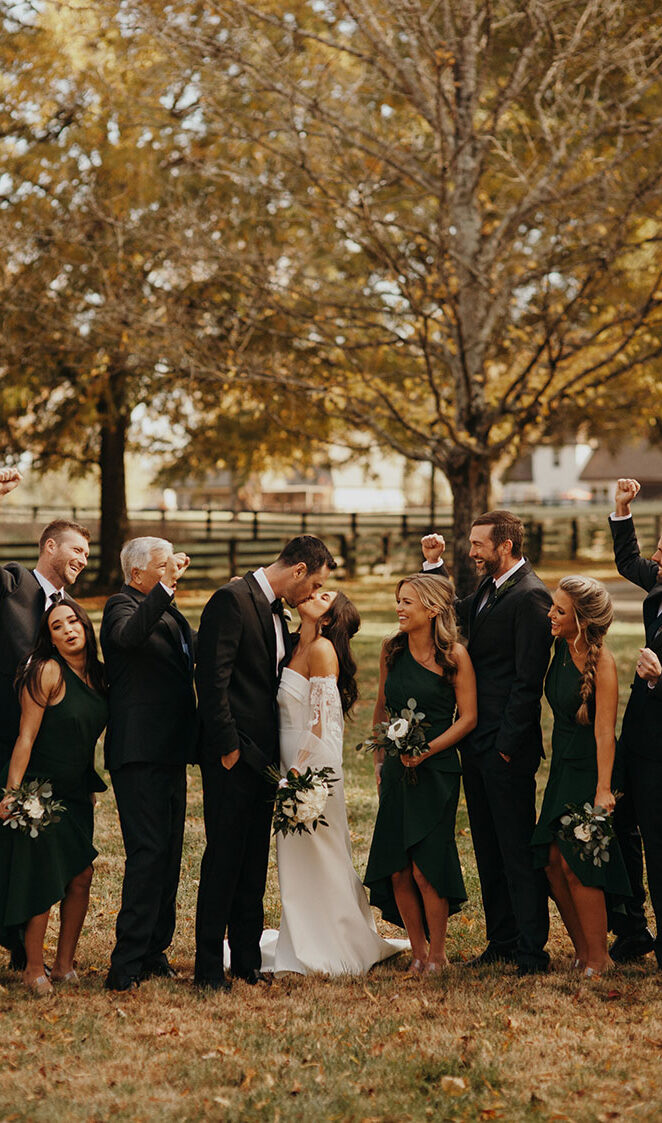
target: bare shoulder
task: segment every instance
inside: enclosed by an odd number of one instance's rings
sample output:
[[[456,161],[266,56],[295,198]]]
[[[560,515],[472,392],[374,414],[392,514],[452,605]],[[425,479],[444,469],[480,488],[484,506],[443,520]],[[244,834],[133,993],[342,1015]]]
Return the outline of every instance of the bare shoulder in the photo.
[[[62,670],[58,662],[54,659],[49,659],[42,667],[37,677],[36,686],[37,692],[40,697],[39,705],[48,705],[62,695],[63,681]]]
[[[600,653],[597,664],[597,674],[603,676],[613,676],[617,674],[616,661],[610,649],[604,645],[600,648]]]
[[[309,668],[311,677],[317,677],[338,676],[338,658],[332,643],[325,637],[319,636],[310,647],[309,660]]]

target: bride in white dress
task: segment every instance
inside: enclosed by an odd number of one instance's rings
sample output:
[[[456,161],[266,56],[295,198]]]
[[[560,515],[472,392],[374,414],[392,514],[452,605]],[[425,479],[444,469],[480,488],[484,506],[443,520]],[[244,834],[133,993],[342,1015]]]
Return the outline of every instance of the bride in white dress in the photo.
[[[344,793],[342,762],[344,715],[356,701],[355,666],[348,643],[361,622],[356,608],[342,592],[321,590],[297,607],[302,621],[299,640],[289,665],[283,671],[278,695],[281,771],[283,775],[293,766],[301,768],[331,766],[338,781],[333,783],[324,814],[328,824],[309,834],[278,836],[277,846],[281,904],[281,931],[264,933],[262,943],[262,970],[303,973],[320,972],[330,975],[366,973],[373,964],[393,956],[410,945],[407,940],[384,940],[378,935],[365,891],[353,867]]]

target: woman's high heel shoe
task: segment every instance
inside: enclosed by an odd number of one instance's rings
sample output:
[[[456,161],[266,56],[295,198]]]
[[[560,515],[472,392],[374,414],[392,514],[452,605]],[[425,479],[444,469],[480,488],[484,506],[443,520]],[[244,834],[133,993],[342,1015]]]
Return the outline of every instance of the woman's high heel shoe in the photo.
[[[41,997],[46,996],[52,993],[53,988],[49,978],[44,974],[24,983],[32,992]]]
[[[415,976],[423,974],[426,965],[422,960],[415,958],[410,963],[407,973],[408,976]]]

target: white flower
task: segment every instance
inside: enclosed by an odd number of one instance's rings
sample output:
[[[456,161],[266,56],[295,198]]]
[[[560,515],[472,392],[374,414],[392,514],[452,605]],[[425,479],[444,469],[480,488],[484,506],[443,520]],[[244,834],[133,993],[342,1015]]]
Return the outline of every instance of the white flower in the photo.
[[[297,793],[297,817],[298,821],[305,824],[310,823],[317,819],[323,814],[328,798],[328,788],[324,782],[316,779],[313,783],[312,789]]]
[[[589,825],[585,823],[579,823],[574,829],[574,834],[575,838],[582,842],[590,842],[592,838],[592,833]]]
[[[405,736],[409,729],[409,722],[403,718],[399,718],[390,725],[387,731],[387,736],[390,740],[395,741]]]
[[[288,783],[289,783],[286,777],[284,777],[279,781],[278,786],[279,789],[286,788],[288,787]]]
[[[23,810],[25,815],[32,819],[37,820],[41,819],[44,814],[44,808],[37,796],[33,796],[23,801]]]

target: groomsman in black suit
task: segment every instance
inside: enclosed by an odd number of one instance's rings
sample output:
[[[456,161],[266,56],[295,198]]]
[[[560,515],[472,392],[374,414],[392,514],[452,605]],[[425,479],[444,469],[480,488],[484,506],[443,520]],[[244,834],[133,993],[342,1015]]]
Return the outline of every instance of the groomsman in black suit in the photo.
[[[145,977],[176,975],[165,956],[174,933],[186,805],[186,764],[192,760],[196,733],[196,707],[193,678],[195,636],[173,599],[177,584],[190,561],[184,553],[173,554],[172,544],[160,538],[146,537],[131,540],[122,548],[121,561],[125,582],[120,592],[107,600],[100,635],[109,685],[109,721],[105,741],[105,755],[116,798],[126,856],[121,905],[116,924],[116,940],[105,988],[120,991],[136,988]]]
[[[321,588],[336,564],[322,540],[303,534],[288,543],[275,562],[219,589],[206,605],[201,618],[196,676],[201,722],[200,758],[203,786],[206,847],[202,861],[197,909],[195,981],[199,987],[228,991],[232,983],[224,975],[223,942],[227,930],[230,949],[232,975],[252,984],[271,981],[261,973],[260,938],[263,926],[263,899],[266,882],[274,789],[264,778],[264,770],[279,759],[276,697],[280,673],[291,652],[291,642],[283,614],[282,598],[293,608]]]
[[[72,585],[88,563],[90,532],[78,523],[59,519],[47,524],[40,537],[38,561],[34,570],[29,570],[19,563],[11,561],[0,567],[0,714],[0,766],[9,760],[19,731],[20,708],[13,684],[18,665],[34,646],[39,624],[44,611],[55,601],[70,599],[65,588]],[[21,476],[15,468],[0,469],[0,495],[6,494],[19,484]]]
[[[462,745],[463,780],[484,906],[488,944],[471,966],[501,961],[515,962],[521,975],[547,970],[549,957],[545,950],[549,926],[545,872],[534,870],[530,842],[535,824],[535,775],[542,755],[541,710],[540,699],[551,646],[551,633],[547,614],[551,604],[550,594],[522,554],[523,524],[509,511],[495,510],[481,516],[472,524],[470,553],[483,580],[474,594],[458,602],[458,617],[476,673],[478,702],[478,724]],[[428,572],[434,571],[442,550],[432,542],[424,550]]]
[[[646,591],[643,607],[646,646],[641,648],[620,735],[618,756],[623,768],[623,796],[617,803],[614,817],[616,829],[634,894],[625,904],[625,916],[610,912],[610,924],[618,936],[609,952],[614,959],[621,962],[639,958],[654,949],[659,963],[662,967],[662,818],[660,814],[662,795],[662,537],[650,560],[641,557],[630,506],[641,488],[637,480],[624,478],[616,481],[615,510],[609,521],[613,538],[616,565],[620,575]],[[645,853],[649,889],[657,926],[657,941],[647,927],[644,909],[645,896],[641,847],[641,836]]]

